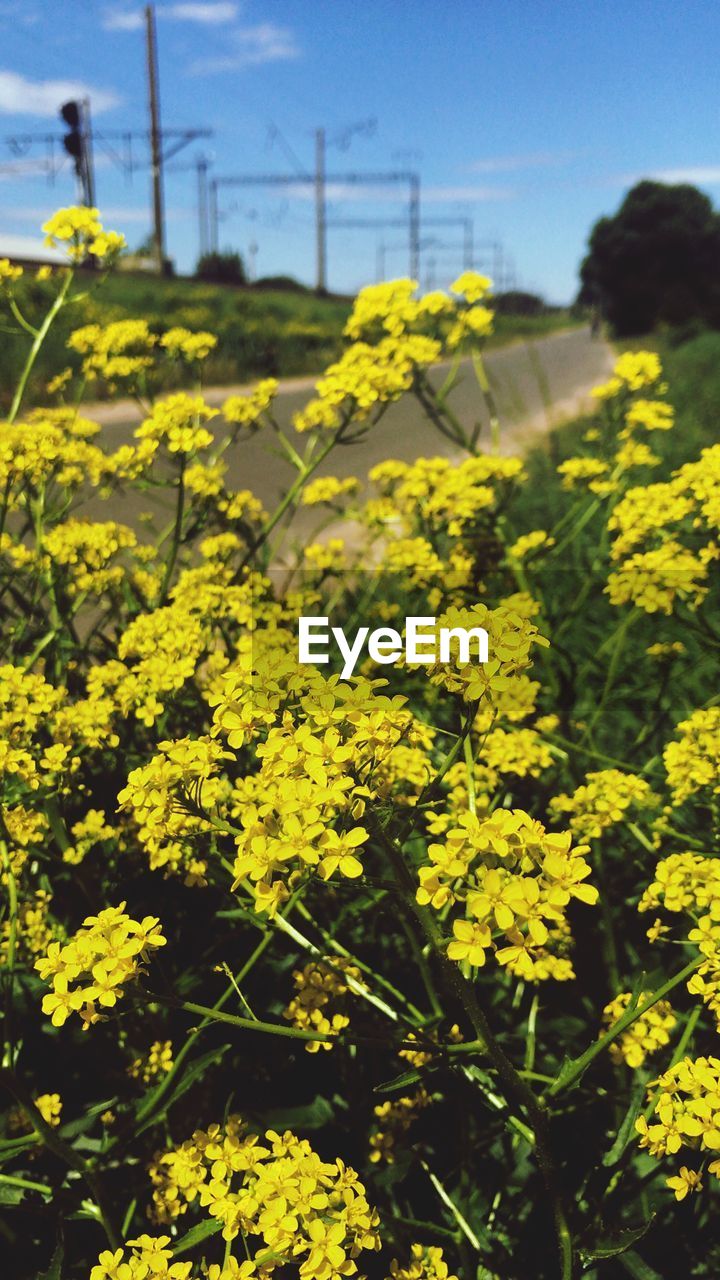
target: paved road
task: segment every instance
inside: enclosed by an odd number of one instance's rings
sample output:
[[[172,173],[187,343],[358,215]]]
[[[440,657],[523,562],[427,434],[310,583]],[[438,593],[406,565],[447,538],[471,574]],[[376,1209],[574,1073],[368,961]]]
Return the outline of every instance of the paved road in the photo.
[[[528,343],[521,342],[487,353],[488,374],[498,405],[502,427],[501,446],[503,452],[520,451],[537,436],[587,407],[589,388],[609,375],[614,356],[605,341],[591,338],[588,328],[577,328]],[[316,474],[356,475],[363,480],[377,462],[390,458],[411,461],[420,456],[454,455],[454,444],[439,433],[410,394],[390,407],[378,425],[359,444],[334,450]],[[295,474],[284,457],[269,453],[265,431],[242,439],[226,455],[229,486],[251,489],[271,510]],[[140,415],[131,401],[87,409],[88,415],[104,424],[103,438],[106,449],[130,441]],[[466,362],[449,404],[467,428],[481,419],[487,440],[486,415],[470,362]],[[93,500],[86,505],[87,515],[96,518],[114,518],[133,525],[141,511],[150,510],[149,494],[131,494],[103,503]],[[289,426],[292,414],[311,397],[314,378],[284,382],[275,404],[276,415],[282,426]],[[215,405],[241,387],[207,390],[207,400]],[[301,513],[293,529],[300,533],[311,513]],[[443,381],[443,365],[433,371],[433,381]],[[217,421],[212,424],[217,435],[223,431]],[[311,517],[317,524],[317,511]]]

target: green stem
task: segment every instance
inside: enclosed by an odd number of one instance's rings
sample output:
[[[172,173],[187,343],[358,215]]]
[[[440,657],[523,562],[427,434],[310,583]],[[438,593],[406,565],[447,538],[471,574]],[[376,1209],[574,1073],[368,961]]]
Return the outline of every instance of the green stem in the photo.
[[[457,1223],[459,1229],[478,1253],[482,1253],[482,1247],[480,1241],[459,1209],[446,1190],[439,1178],[434,1174],[425,1161],[421,1161],[423,1168],[427,1174],[430,1181],[442,1202],[447,1207]]]
[[[657,990],[635,1006],[630,1008],[601,1036],[582,1054],[567,1065],[547,1091],[546,1097],[555,1097],[575,1083],[584,1073],[595,1057],[611,1044],[624,1031],[688,977],[704,962],[704,957],[698,956],[686,965],[675,975],[660,986]]]
[[[53,1189],[45,1184],[36,1182],[17,1176],[4,1174],[0,1174],[0,1184],[6,1185],[39,1192],[50,1197],[53,1195]]]
[[[494,395],[492,391],[483,358],[479,351],[473,351],[472,356],[472,361],[477,381],[485,402],[489,418],[491,438],[491,447],[493,454],[498,455],[500,446],[500,423],[498,410]]]
[[[248,550],[239,567],[239,571],[242,571],[266,541],[286,512],[299,495],[307,481],[334,446],[343,427],[340,427],[331,437],[312,461],[306,462],[303,469],[288,490],[273,514],[262,528]]]
[[[431,947],[449,994],[461,1004],[485,1053],[494,1066],[503,1085],[506,1097],[515,1099],[526,1114],[535,1137],[535,1148],[544,1184],[551,1204],[561,1268],[561,1280],[573,1280],[575,1273],[575,1254],[562,1192],[558,1183],[556,1164],[550,1141],[548,1113],[535,1094],[515,1068],[495,1037],[477,999],[472,983],[464,977],[457,965],[448,958],[443,942],[427,909],[416,902],[414,881],[401,849],[381,827],[380,836],[390,856],[406,907],[414,914]]]
[[[176,509],[171,548],[166,565],[158,600],[158,604],[161,608],[165,603],[169,587],[182,539],[182,535],[185,501],[185,471],[187,459],[184,453],[181,458],[178,480],[178,488]]]
[[[82,1177],[95,1200],[100,1220],[111,1248],[114,1250],[120,1247],[120,1240],[113,1224],[113,1217],[97,1174],[72,1147],[68,1145],[44,1119],[26,1088],[9,1069],[0,1069],[0,1081],[23,1110],[34,1130],[44,1145],[69,1167]]]
[[[175,1008],[198,1014],[209,1021],[218,1021],[247,1030],[291,1039],[332,1044],[392,1044],[397,1049],[403,1048],[417,1050],[417,1041],[407,1039],[392,1041],[383,1036],[359,1035],[343,1032],[337,1035],[327,1034],[312,1030],[306,1031],[290,1026],[248,1018],[223,1012],[219,1008],[206,1006],[197,1003],[164,996],[153,993],[148,995],[148,999]]]
[[[62,285],[51,306],[42,324],[36,333],[18,383],[7,419],[8,423],[13,423],[16,419],[23,400],[29,378],[45,339],[53,323],[56,316],[63,306],[73,278],[73,271],[69,269]]]

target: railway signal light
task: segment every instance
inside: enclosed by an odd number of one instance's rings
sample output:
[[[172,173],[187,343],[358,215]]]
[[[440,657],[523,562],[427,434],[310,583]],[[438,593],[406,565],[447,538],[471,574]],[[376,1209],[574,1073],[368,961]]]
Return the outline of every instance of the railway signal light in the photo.
[[[69,101],[61,106],[60,111],[61,118],[68,125],[69,131],[63,138],[63,145],[68,154],[73,158],[76,172],[78,177],[82,177],[83,169],[84,141],[81,127],[82,123],[81,105],[76,101]]]

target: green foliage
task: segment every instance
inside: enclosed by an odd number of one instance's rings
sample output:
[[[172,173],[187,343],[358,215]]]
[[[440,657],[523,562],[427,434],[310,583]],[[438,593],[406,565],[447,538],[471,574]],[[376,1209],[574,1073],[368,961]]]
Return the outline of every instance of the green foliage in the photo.
[[[710,325],[720,324],[720,218],[705,195],[689,184],[669,185],[643,180],[626,195],[616,215],[599,219],[591,231],[588,254],[581,267],[582,301],[599,304],[617,335],[643,334],[661,324],[682,325],[696,318]]]
[[[231,285],[242,285],[246,283],[246,273],[243,261],[239,253],[230,251],[214,251],[202,255],[198,261],[195,274],[198,279],[212,283]]]

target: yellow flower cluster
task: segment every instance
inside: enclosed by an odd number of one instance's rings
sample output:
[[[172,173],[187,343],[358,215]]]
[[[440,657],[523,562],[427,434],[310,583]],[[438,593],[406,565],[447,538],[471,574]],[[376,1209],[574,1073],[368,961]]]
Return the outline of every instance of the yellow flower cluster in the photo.
[[[706,596],[709,562],[720,554],[717,548],[702,549],[698,555],[674,540],[670,539],[659,547],[633,554],[609,575],[607,589],[611,603],[615,605],[633,604],[651,614],[659,612],[670,615],[678,600],[686,601],[691,609],[695,610]]]
[[[613,398],[620,393],[637,392],[656,385],[663,374],[658,353],[648,351],[624,352],[618,359],[614,367],[613,376],[608,383],[594,388],[592,393],[596,398],[604,400]]]
[[[625,487],[626,473],[639,466],[655,466],[659,461],[637,433],[670,430],[675,419],[672,407],[663,400],[633,395],[657,383],[662,373],[658,358],[653,352],[628,353],[618,361],[615,378],[595,392],[607,401],[611,435],[621,442],[612,463],[597,457],[572,458],[560,465],[566,487],[585,479],[596,494],[614,496],[607,527],[614,536],[610,554],[615,566],[608,577],[607,591],[614,606],[632,604],[649,613],[671,613],[681,603],[696,611],[706,597],[714,564],[720,554],[716,535],[720,526],[720,445],[703,449],[700,459],[687,463],[662,482]],[[603,439],[600,431],[586,434],[586,439]]]
[[[58,1093],[46,1093],[38,1096],[35,1100],[35,1105],[45,1121],[50,1127],[55,1128],[59,1127],[63,1105],[62,1099]]]
[[[422,458],[411,464],[398,461],[389,461],[378,464],[371,470],[369,478],[384,497],[392,500],[392,515],[394,520],[400,519],[406,532],[415,529],[418,510],[422,509],[424,521],[434,531],[446,530],[450,537],[458,537],[477,521],[481,514],[493,510],[507,497],[513,486],[526,478],[522,460],[516,457],[493,457],[481,455],[453,462],[444,457]]]
[[[303,490],[301,502],[305,506],[314,506],[322,504],[333,504],[339,499],[356,493],[360,487],[359,481],[354,477],[349,477],[342,479],[330,476],[316,478],[308,483]]]
[[[248,1132],[241,1118],[231,1115],[223,1126],[213,1125],[206,1131],[195,1131],[192,1139],[156,1158],[151,1171],[156,1219],[169,1222],[195,1203],[222,1224],[224,1238],[229,1242],[242,1232],[248,1258],[268,1277],[276,1268],[297,1267],[300,1280],[328,1280],[357,1273],[357,1259],[363,1251],[379,1249],[377,1212],[368,1205],[365,1190],[355,1171],[341,1161],[323,1161],[306,1141],[289,1132],[266,1131],[264,1140]],[[254,1239],[260,1247],[252,1258],[250,1250]]]
[[[436,619],[436,627],[449,630],[482,628],[488,633],[488,662],[481,664],[477,662],[477,654],[470,654],[470,660],[466,662],[461,658],[457,636],[451,638],[449,663],[438,661],[427,668],[431,682],[461,696],[464,702],[475,703],[485,696],[492,697],[506,689],[509,683],[531,665],[533,646],[547,647],[548,642],[540,633],[537,626],[519,608],[508,602],[492,609],[482,603],[468,609],[450,608]]]
[[[63,690],[54,687],[41,676],[11,664],[0,665],[0,780],[23,782],[34,790],[41,784],[37,766],[46,767],[48,762],[44,758],[44,750],[38,732],[63,700]]]
[[[685,939],[697,946],[704,961],[686,984],[690,994],[698,996],[714,1015],[720,1028],[720,913],[718,907],[720,900],[720,867],[717,859],[689,852],[672,854],[657,864],[654,879],[644,892],[638,905],[638,911],[644,912],[661,908],[670,913],[688,915],[694,927],[684,929]],[[652,942],[662,937],[667,930],[659,917],[647,932]]]
[[[441,1248],[434,1246],[429,1246],[415,1243],[411,1247],[410,1259],[407,1264],[403,1265],[395,1258],[391,1263],[389,1280],[459,1280],[450,1273]]]
[[[182,688],[193,675],[206,644],[206,634],[202,617],[180,602],[139,615],[124,629],[117,646],[117,657],[91,667],[87,680],[89,697],[96,705],[104,701],[125,716],[133,714],[143,723],[152,725],[163,712],[166,697]],[[198,607],[204,602],[195,595],[192,603]]]
[[[57,210],[42,227],[46,246],[63,248],[71,263],[81,263],[89,256],[111,263],[126,245],[125,237],[121,234],[103,229],[98,209],[81,206],[73,206]]]
[[[86,594],[100,595],[111,592],[122,583],[125,573],[123,565],[112,563],[122,551],[136,546],[137,540],[133,530],[114,521],[100,522],[71,518],[49,530],[42,546],[47,561],[62,572],[70,597]]]
[[[330,367],[316,385],[316,396],[293,419],[296,431],[342,430],[350,420],[360,423],[408,390],[419,373],[437,361],[445,350],[452,351],[469,338],[473,345],[492,331],[493,311],[476,303],[488,293],[490,281],[474,272],[466,272],[450,288],[464,300],[436,291],[417,298],[417,281],[406,278],[366,287],[358,295],[344,332],[352,341],[338,361]]]
[[[7,287],[11,285],[23,276],[23,268],[13,263],[7,258],[2,258],[0,261],[0,287]]]
[[[260,381],[251,393],[232,396],[225,400],[222,407],[222,415],[227,422],[234,425],[248,427],[255,427],[261,424],[262,415],[268,410],[277,393],[279,384],[275,378],[269,378]]]
[[[37,489],[44,485],[47,493],[57,485],[63,490],[73,491],[86,481],[95,488],[112,472],[112,465],[106,455],[88,439],[99,431],[97,425],[65,408],[37,410],[24,423],[5,425],[0,436],[0,481],[8,494],[10,509],[16,509],[25,504],[23,486],[30,485]]]
[[[705,709],[698,709],[675,727],[680,739],[668,743],[663,752],[663,759],[674,805],[680,805],[697,792],[704,791],[709,795],[720,795],[720,707],[715,706]]]
[[[390,1165],[394,1164],[401,1141],[422,1111],[430,1105],[432,1100],[425,1087],[421,1086],[411,1094],[388,1100],[375,1106],[372,1110],[377,1127],[370,1133],[369,1146],[369,1159],[372,1164],[384,1163]]]
[[[162,442],[171,454],[191,455],[213,443],[213,435],[203,424],[217,415],[218,411],[207,405],[201,396],[193,396],[187,393],[180,392],[156,402],[149,417],[135,430],[135,436],[142,441],[150,441],[157,444]]]
[[[347,978],[358,984],[361,979],[360,969],[338,957],[331,961],[315,960],[293,973],[296,994],[284,1011],[283,1016],[301,1031],[316,1031],[325,1036],[337,1035],[350,1024],[350,1020],[346,1013],[347,997],[351,990]],[[314,1053],[321,1049],[328,1050],[332,1048],[331,1042],[326,1040],[308,1040],[305,1046],[307,1052]]]
[[[236,830],[235,882],[253,891],[256,909],[273,913],[289,894],[290,887],[312,872],[326,881],[336,874],[355,879],[364,871],[359,853],[369,834],[361,822],[368,798],[377,790],[386,792],[392,754],[401,742],[414,746],[418,738],[412,715],[403,706],[405,699],[378,694],[376,682],[357,680],[350,686],[335,676],[324,678],[316,668],[298,668],[293,633],[278,631],[256,632],[253,647],[246,649],[241,662],[223,675],[221,688],[209,695],[215,710],[215,728],[227,736],[229,746],[237,750],[267,727],[267,737],[255,747],[260,771],[235,780],[230,815],[240,820]]]
[[[154,1237],[144,1234],[127,1242],[125,1247],[113,1251],[107,1250],[100,1254],[98,1262],[90,1271],[90,1280],[146,1280],[150,1276],[162,1280],[187,1280],[192,1270],[192,1262],[172,1262],[172,1251],[167,1248],[171,1238],[167,1236]],[[214,1268],[217,1273],[212,1280],[230,1280],[231,1272]]]
[[[569,815],[570,828],[576,838],[585,841],[601,838],[608,829],[625,821],[629,810],[647,811],[657,807],[660,800],[653,792],[649,784],[641,777],[614,768],[587,773],[585,783],[579,786],[571,795],[561,794],[552,798],[549,804],[549,812],[556,819],[563,815]]]
[[[214,334],[204,331],[193,332],[181,326],[174,326],[167,330],[160,339],[160,345],[171,357],[181,359],[191,363],[205,360],[217,346],[218,339]]]
[[[103,378],[111,384],[118,380],[134,378],[153,366],[152,351],[157,341],[145,320],[128,319],[101,325],[96,323],[87,325],[73,331],[68,340],[67,347],[83,356],[82,367],[83,376],[88,379]]]
[[[615,1063],[624,1062],[633,1069],[640,1068],[648,1057],[667,1045],[677,1021],[669,1001],[660,1000],[632,1023],[609,1048],[610,1056]],[[633,998],[632,993],[621,993],[604,1007],[602,1019],[605,1028],[610,1027],[629,1007]],[[644,992],[637,997],[637,1003],[642,1003],[652,993]]]
[[[135,1079],[140,1080],[146,1084],[170,1071],[173,1065],[173,1047],[171,1039],[164,1041],[154,1041],[145,1056],[135,1058],[128,1068],[128,1074]]]
[[[195,850],[201,840],[206,848],[213,827],[202,815],[201,806],[211,809],[216,805],[223,792],[229,789],[215,773],[218,762],[229,756],[215,740],[205,737],[197,740],[162,741],[148,763],[130,772],[126,786],[118,795],[118,804],[131,812],[137,826],[138,838],[148,857],[150,868],[183,875],[187,884],[203,884],[208,861]],[[192,812],[189,806],[195,807],[198,812]]]
[[[429,862],[419,868],[418,902],[440,911],[456,904],[464,906],[465,916],[453,920],[453,937],[448,946],[449,958],[476,968],[485,965],[488,952],[495,952],[497,962],[530,981],[537,976],[533,966],[534,955],[548,943],[552,929],[565,924],[567,907],[573,897],[589,905],[597,902],[598,890],[585,882],[591,871],[584,857],[588,846],[572,847],[570,832],[549,834],[541,823],[521,810],[497,809],[487,818],[468,812],[460,816],[458,826],[448,831],[444,843],[428,845]]]
[[[640,1145],[656,1158],[676,1155],[684,1148],[711,1156],[720,1151],[720,1059],[712,1057],[685,1058],[661,1075],[647,1090],[654,1109],[651,1123],[641,1116],[635,1123]],[[682,1166],[678,1175],[667,1179],[667,1183],[674,1191],[677,1199],[681,1200],[691,1191],[700,1190],[700,1173]],[[707,1167],[708,1173],[720,1178],[720,1158],[711,1160]]]
[[[79,1014],[85,1028],[101,1019],[102,1011],[112,1009],[123,994],[123,989],[140,975],[151,951],[165,944],[166,940],[157,919],[149,916],[138,922],[126,914],[124,902],[117,907],[106,908],[96,916],[87,917],[80,928],[66,944],[51,943],[46,956],[36,961],[34,966],[45,981],[51,980],[53,991],[43,996],[42,1011],[50,1016],[54,1026],[62,1027],[73,1012]]]
[[[514,560],[522,561],[535,557],[538,552],[550,550],[555,544],[555,539],[544,530],[537,529],[521,536],[508,548],[508,557]]]

